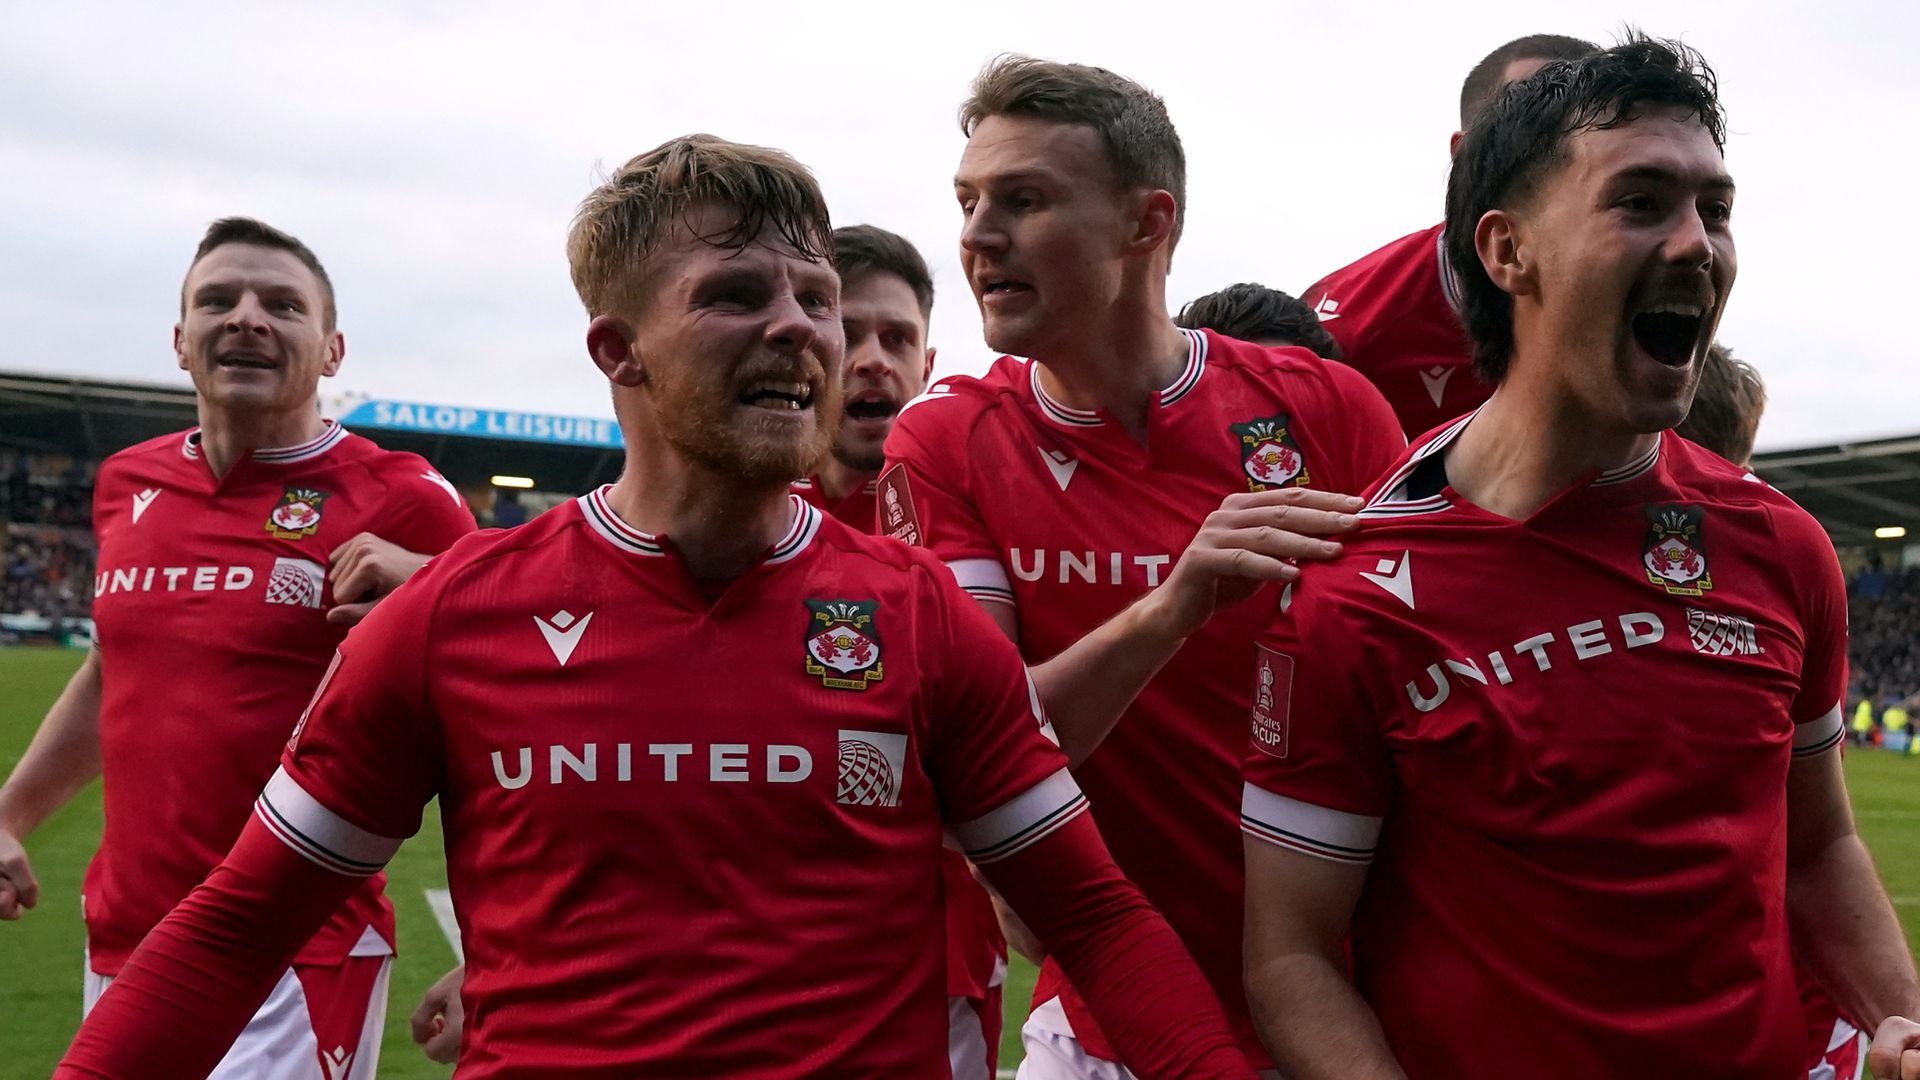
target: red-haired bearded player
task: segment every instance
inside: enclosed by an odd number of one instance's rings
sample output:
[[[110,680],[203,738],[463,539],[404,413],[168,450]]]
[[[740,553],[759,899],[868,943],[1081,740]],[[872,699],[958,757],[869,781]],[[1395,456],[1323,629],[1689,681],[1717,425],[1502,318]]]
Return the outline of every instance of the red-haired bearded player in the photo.
[[[304,934],[417,828],[423,803],[438,797],[466,963],[464,1077],[946,1076],[947,1027],[939,855],[947,828],[1086,986],[1096,1008],[1157,1076],[1243,1078],[1248,1074],[1205,983],[1164,921],[1112,865],[1015,652],[933,558],[841,525],[787,490],[830,449],[841,410],[844,347],[826,206],[810,173],[780,152],[689,135],[635,158],[586,198],[568,240],[575,284],[590,315],[587,351],[613,387],[627,454],[622,478],[519,528],[460,543],[379,606],[346,642],[229,858],[150,935],[83,1027],[58,1075],[158,1078],[202,1076]]]

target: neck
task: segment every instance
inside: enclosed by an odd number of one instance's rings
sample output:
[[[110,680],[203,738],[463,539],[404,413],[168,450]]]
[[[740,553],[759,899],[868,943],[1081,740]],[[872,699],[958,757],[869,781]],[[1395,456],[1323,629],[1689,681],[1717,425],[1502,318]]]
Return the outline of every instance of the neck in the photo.
[[[736,476],[693,463],[672,452],[649,454],[646,448],[629,445],[624,472],[608,494],[608,504],[625,522],[643,531],[669,538],[693,577],[700,580],[733,579],[750,568],[792,525],[786,482],[770,485],[746,485]]]
[[[1163,279],[1151,295],[1124,293],[1090,333],[1072,334],[1060,349],[1050,350],[1044,359],[1036,358],[1042,387],[1057,401],[1072,408],[1105,411],[1137,441],[1145,442],[1148,417],[1160,391],[1177,379],[1188,358],[1187,339],[1166,314]]]
[[[839,502],[877,478],[879,472],[861,470],[843,462],[830,453],[819,469],[816,480],[824,497],[831,502]]]
[[[221,408],[202,398],[197,405],[201,456],[215,477],[223,477],[243,454],[258,450],[296,446],[319,437],[326,427],[311,400],[291,411],[239,410]]]
[[[1501,384],[1447,451],[1448,483],[1474,505],[1517,521],[1530,516],[1561,492],[1589,473],[1625,466],[1649,452],[1659,435],[1639,433],[1601,422],[1566,394],[1546,395],[1509,382]]]

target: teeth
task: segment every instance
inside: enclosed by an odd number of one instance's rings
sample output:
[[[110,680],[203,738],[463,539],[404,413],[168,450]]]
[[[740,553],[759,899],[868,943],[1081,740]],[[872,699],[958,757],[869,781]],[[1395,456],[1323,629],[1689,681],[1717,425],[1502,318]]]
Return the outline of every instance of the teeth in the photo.
[[[1702,316],[1704,309],[1699,305],[1675,302],[1668,302],[1655,305],[1647,309],[1644,313],[1653,314],[1672,314],[1696,318]]]

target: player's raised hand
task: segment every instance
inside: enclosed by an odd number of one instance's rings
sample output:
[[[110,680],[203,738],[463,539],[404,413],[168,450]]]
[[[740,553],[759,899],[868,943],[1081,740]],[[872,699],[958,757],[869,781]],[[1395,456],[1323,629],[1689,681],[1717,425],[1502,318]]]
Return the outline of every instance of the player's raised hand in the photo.
[[[12,833],[0,829],[0,920],[17,920],[24,909],[32,908],[37,904],[38,886],[23,846]]]
[[[1867,1063],[1870,1074],[1877,1080],[1920,1080],[1920,1024],[1906,1017],[1892,1016],[1883,1021],[1875,1034],[1868,1052]]]
[[[1151,595],[1165,626],[1184,636],[1198,630],[1216,611],[1246,598],[1266,582],[1287,583],[1298,576],[1297,560],[1320,561],[1336,557],[1343,548],[1333,539],[1355,529],[1363,502],[1355,497],[1297,487],[1230,495],[1207,517],[1164,584]]]
[[[454,968],[441,977],[426,993],[410,1019],[412,1037],[429,1059],[443,1064],[456,1062],[458,1055],[464,1020],[463,1006],[460,993],[464,977],[464,965]]]
[[[429,560],[428,556],[417,554],[370,533],[362,531],[331,552],[329,576],[336,605],[327,612],[327,621],[351,626],[364,618],[378,600],[396,589]]]

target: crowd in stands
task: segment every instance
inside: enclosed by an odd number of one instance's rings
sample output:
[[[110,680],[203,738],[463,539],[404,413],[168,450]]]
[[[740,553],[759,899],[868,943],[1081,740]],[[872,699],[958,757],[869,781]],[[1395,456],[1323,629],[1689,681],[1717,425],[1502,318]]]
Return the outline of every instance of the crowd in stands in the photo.
[[[94,570],[94,546],[89,528],[95,463],[65,457],[0,449],[0,568],[0,614],[40,616],[52,620],[88,616]],[[1898,737],[1907,727],[1905,716],[1920,697],[1920,566],[1889,570],[1876,555],[1849,582],[1850,663],[1851,683],[1847,714],[1856,741],[1882,744],[1889,730]],[[523,522],[529,511],[514,492],[498,492],[481,511],[482,524],[508,528]],[[1895,741],[1920,750],[1920,739],[1896,737]]]
[[[0,545],[0,614],[43,618],[56,628],[65,619],[86,617],[90,608],[95,550],[89,526],[95,464],[62,456],[0,450]]]

